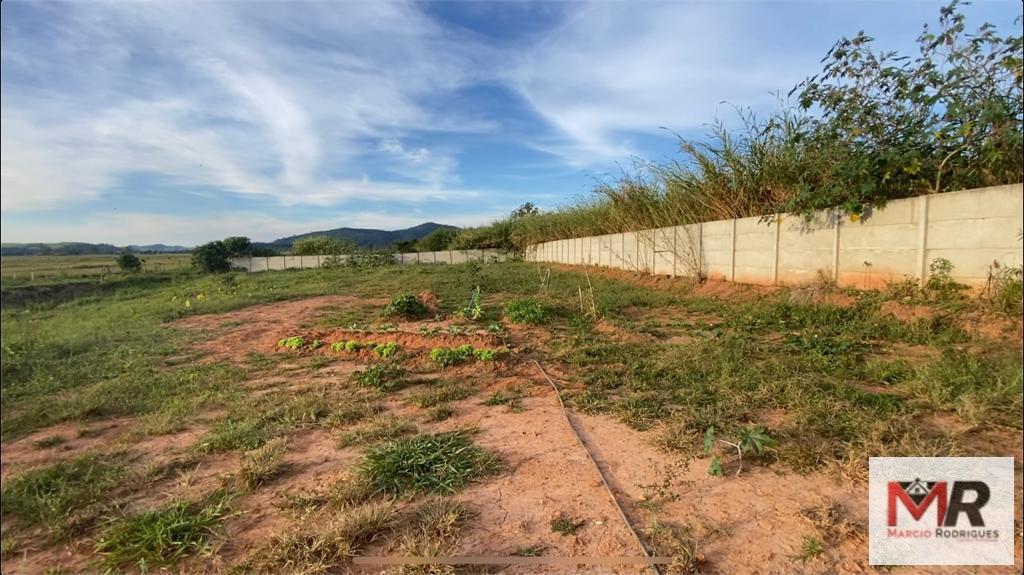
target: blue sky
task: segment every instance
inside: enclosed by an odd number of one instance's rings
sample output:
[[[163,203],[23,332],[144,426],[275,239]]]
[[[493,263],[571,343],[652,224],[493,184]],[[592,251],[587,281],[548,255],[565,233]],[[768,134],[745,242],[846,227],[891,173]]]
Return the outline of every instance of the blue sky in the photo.
[[[2,2],[2,239],[6,242],[51,241],[196,244],[234,234],[260,240],[341,226],[395,229],[430,221],[460,225],[483,224],[528,200],[548,209],[588,194],[595,180],[613,176],[636,157],[657,161],[677,157],[674,133],[698,138],[713,119],[733,120],[730,103],[766,111],[797,82],[820,69],[819,59],[838,38],[866,29],[883,47],[909,51],[924,22],[935,22],[940,2],[673,2],[517,3],[235,2]],[[971,29],[987,19],[1005,32],[1013,28],[1020,2],[979,2],[967,9]]]

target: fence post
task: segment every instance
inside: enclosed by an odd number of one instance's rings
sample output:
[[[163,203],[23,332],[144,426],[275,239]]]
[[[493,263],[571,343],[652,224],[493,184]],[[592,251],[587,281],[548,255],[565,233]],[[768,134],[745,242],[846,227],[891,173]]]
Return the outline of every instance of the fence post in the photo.
[[[780,240],[780,236],[782,216],[777,214],[775,218],[776,229],[775,227],[774,247],[772,271],[772,285],[777,285],[778,281],[779,256]]]
[[[917,241],[918,245],[917,264],[920,283],[923,286],[927,279],[928,270],[926,258],[927,244],[928,210],[928,195],[923,195],[918,197],[917,205],[918,233]]]
[[[672,226],[672,248],[671,252],[672,256],[672,277],[675,278],[677,277],[677,246],[678,226]]]
[[[840,250],[840,229],[842,222],[839,211],[834,211],[834,217],[835,225],[833,239],[833,252],[832,256],[833,260],[833,281],[838,284],[839,274]]]

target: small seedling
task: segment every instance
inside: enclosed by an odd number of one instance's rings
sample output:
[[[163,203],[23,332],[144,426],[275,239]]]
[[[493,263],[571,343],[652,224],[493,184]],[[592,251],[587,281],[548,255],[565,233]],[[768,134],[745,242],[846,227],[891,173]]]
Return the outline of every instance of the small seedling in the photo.
[[[758,426],[744,428],[740,430],[737,442],[733,442],[717,438],[715,429],[712,425],[705,432],[703,443],[703,450],[706,455],[712,455],[716,441],[730,446],[736,450],[738,458],[737,476],[742,472],[743,454],[762,455],[777,442],[767,434],[763,427]],[[709,474],[715,476],[723,476],[723,470],[721,460],[715,453],[709,468]]]
[[[824,550],[822,541],[818,537],[804,535],[802,539],[800,552],[796,556],[802,563],[806,563],[809,560],[822,554]]]
[[[587,524],[585,520],[575,518],[564,513],[560,513],[557,517],[553,518],[550,523],[551,530],[562,535],[572,535]]]
[[[466,306],[458,311],[458,315],[476,322],[483,314],[483,311],[481,303],[482,299],[482,295],[480,286],[476,286],[471,292],[469,300]]]

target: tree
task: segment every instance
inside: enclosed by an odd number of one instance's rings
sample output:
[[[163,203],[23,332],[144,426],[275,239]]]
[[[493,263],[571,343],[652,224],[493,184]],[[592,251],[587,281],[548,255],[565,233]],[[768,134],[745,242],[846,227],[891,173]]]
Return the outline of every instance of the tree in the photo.
[[[536,215],[540,214],[540,210],[531,202],[526,202],[511,212],[511,217],[514,219]]]
[[[246,257],[252,255],[253,247],[249,237],[233,236],[224,239],[222,242],[230,257]]]
[[[207,273],[221,273],[230,271],[231,266],[229,253],[223,241],[213,241],[197,247],[192,250],[192,264],[201,271]]]
[[[408,253],[416,251],[415,249],[416,245],[416,240],[397,240],[393,242],[393,248],[399,253]]]
[[[458,233],[458,230],[443,228],[438,228],[418,241],[417,246],[418,250],[426,252],[447,250]]]
[[[116,263],[121,270],[127,272],[137,272],[142,269],[143,261],[135,255],[130,253],[123,253],[116,258]]]
[[[797,86],[799,105],[805,110],[819,109],[820,115],[805,135],[804,163],[821,165],[820,173],[805,178],[799,194],[783,208],[798,211],[837,206],[857,215],[870,206],[883,206],[886,200],[918,194],[1017,182],[1024,168],[1024,88],[1022,68],[1024,41],[1020,35],[999,36],[991,24],[982,24],[973,35],[965,32],[965,19],[956,0],[941,9],[938,29],[933,31],[926,26],[918,39],[918,56],[914,58],[873,49],[873,38],[863,33],[838,41],[826,55],[824,70]]]
[[[295,255],[338,255],[351,253],[356,250],[356,243],[352,240],[339,238],[328,236],[312,236],[295,240],[292,245],[291,253]]]

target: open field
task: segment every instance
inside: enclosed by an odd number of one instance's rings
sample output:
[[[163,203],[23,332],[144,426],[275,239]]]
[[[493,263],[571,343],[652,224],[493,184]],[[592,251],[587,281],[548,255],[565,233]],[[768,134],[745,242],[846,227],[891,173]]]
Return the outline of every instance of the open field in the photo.
[[[0,280],[5,285],[15,285],[81,279],[94,279],[100,275],[120,272],[116,263],[116,255],[82,255],[80,256],[4,256],[0,262],[2,269]],[[143,271],[167,271],[190,266],[191,254],[143,254],[139,256],[144,262]]]
[[[52,302],[22,297],[2,311],[3,560],[5,572],[151,571],[163,568],[216,573],[327,573],[351,571],[358,556],[643,556],[564,415],[545,373],[562,389],[571,419],[647,551],[676,559],[663,573],[870,573],[865,538],[867,457],[874,455],[1015,455],[1018,490],[1021,484],[1022,406],[1021,318],[951,292],[857,291],[824,286],[768,288],[709,282],[703,284],[560,266],[506,263],[333,269],[199,276],[186,271],[115,277]],[[1015,567],[976,569],[980,573],[1017,573],[1021,567],[1021,501],[1017,500]],[[508,566],[458,572],[566,572],[568,567]],[[640,567],[576,567],[570,570],[633,573]],[[961,572],[954,569],[894,568],[892,573]],[[395,297],[415,293],[426,308]],[[473,286],[480,286],[479,308],[470,304]],[[446,572],[418,567],[399,572]]]

